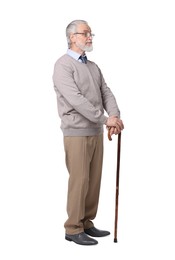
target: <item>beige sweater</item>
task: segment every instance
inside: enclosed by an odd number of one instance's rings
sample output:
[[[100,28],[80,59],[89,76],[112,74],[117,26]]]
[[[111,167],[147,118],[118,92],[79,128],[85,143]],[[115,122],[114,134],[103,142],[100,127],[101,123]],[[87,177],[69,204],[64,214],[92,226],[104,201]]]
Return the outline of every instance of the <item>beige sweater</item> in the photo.
[[[105,82],[102,74],[100,70],[97,65],[93,62],[89,61],[85,64],[81,63],[70,56],[66,54],[60,58],[56,61],[54,68],[53,78],[54,88],[56,92],[57,96],[57,100],[58,112],[61,119],[61,128],[63,132],[64,136],[91,136],[101,134],[103,131],[103,126],[107,118],[104,114],[104,109],[109,116],[114,115],[120,117],[120,112],[115,98],[111,91],[107,86]]]

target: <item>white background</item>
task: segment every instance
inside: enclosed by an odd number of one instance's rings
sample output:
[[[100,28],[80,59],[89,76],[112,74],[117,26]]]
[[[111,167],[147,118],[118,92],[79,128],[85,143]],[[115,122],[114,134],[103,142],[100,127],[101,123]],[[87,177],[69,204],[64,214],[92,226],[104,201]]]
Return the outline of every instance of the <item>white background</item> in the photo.
[[[175,162],[174,155],[175,144],[174,135],[175,128],[174,121],[175,53],[175,15],[174,1],[162,0],[84,1],[76,0],[72,1],[44,0],[17,1],[3,0],[0,5],[0,145],[0,259],[50,260],[61,259],[93,259],[102,257],[110,259],[114,258],[119,260],[128,259],[140,260],[149,259],[175,259],[174,244],[175,224],[174,201],[175,195],[174,184]],[[52,77],[54,62],[67,51],[65,29],[68,23],[75,19],[86,19],[95,34],[93,52],[88,54],[89,59],[95,61],[101,69],[108,85],[116,96],[125,126],[122,136],[120,179],[119,214],[118,225],[118,243],[113,243],[115,191],[116,156],[117,136],[113,137],[113,142],[108,142],[106,132],[104,136],[105,145],[103,174],[98,214],[95,220],[96,228],[111,230],[111,235],[107,237],[98,239],[99,245],[92,247],[84,247],[65,241],[63,224],[66,218],[66,203],[68,174],[65,165],[62,133],[60,129],[60,120],[57,113],[56,96],[53,88]]]

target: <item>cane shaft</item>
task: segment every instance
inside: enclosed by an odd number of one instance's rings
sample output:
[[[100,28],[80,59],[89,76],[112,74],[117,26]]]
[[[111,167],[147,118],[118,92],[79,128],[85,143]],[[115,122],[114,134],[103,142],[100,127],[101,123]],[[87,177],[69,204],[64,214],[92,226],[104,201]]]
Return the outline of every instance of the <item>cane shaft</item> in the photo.
[[[120,158],[121,142],[121,133],[118,134],[118,138],[117,155],[117,162],[116,179],[116,194],[115,203],[116,201],[115,206],[115,215],[114,232],[114,242],[117,242],[117,238],[118,224],[118,205],[119,189],[119,180],[120,164]]]

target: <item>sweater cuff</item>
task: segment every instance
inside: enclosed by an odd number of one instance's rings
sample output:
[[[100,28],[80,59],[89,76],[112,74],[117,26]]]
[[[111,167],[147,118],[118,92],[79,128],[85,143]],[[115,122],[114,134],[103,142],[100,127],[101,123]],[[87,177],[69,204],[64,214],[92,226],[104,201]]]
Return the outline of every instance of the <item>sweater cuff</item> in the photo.
[[[108,117],[107,117],[103,115],[102,115],[100,119],[100,123],[105,124],[106,124]]]

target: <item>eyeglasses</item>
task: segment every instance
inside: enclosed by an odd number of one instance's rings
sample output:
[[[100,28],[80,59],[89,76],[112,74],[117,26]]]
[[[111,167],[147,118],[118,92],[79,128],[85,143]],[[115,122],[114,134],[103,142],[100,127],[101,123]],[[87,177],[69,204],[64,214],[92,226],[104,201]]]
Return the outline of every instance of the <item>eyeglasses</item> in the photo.
[[[96,35],[89,32],[79,33],[81,32],[77,32],[73,34],[78,34],[83,35],[87,38],[91,37],[92,38]]]

